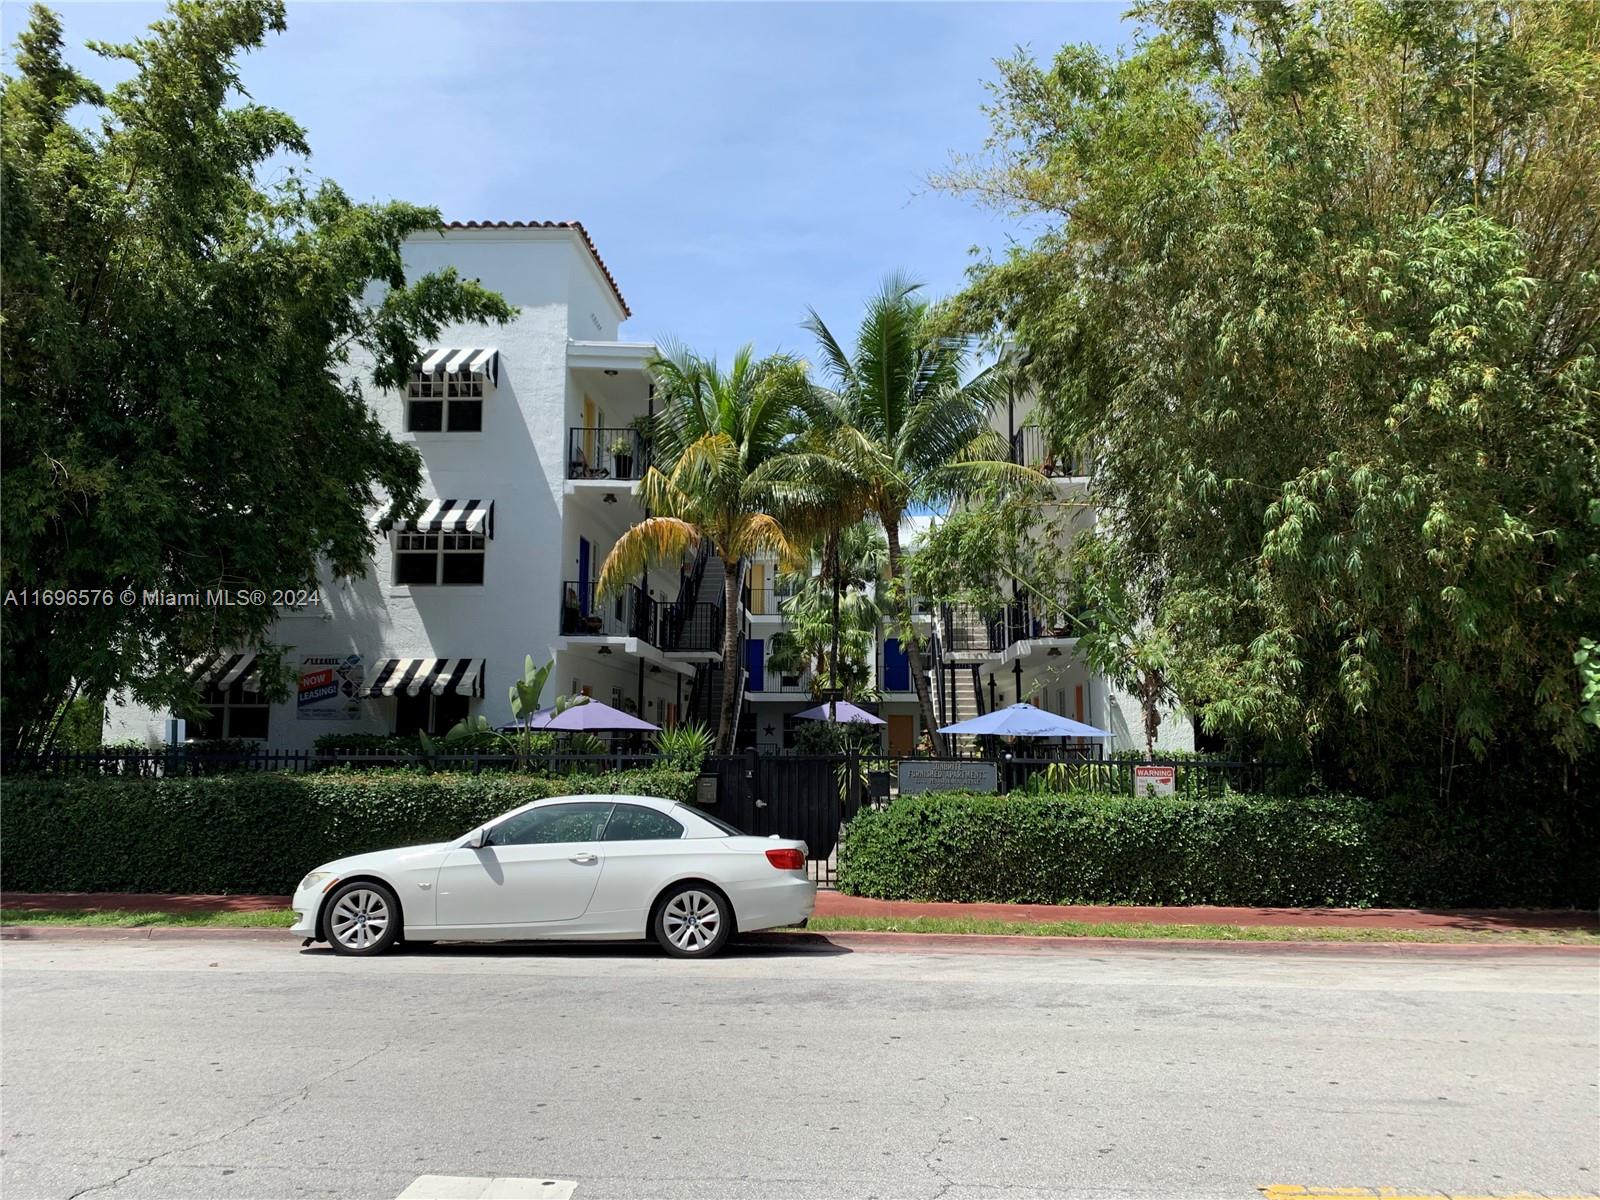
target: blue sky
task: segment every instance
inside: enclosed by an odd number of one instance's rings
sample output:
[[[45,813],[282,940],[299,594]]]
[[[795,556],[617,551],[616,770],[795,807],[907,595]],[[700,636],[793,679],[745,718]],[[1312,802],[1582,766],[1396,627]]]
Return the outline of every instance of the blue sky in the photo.
[[[258,101],[285,109],[306,127],[313,150],[310,166],[359,198],[397,198],[436,205],[448,219],[581,219],[634,309],[622,336],[639,340],[674,338],[725,358],[743,341],[811,356],[811,345],[797,325],[812,304],[842,338],[853,330],[863,301],[889,269],[906,268],[939,295],[959,287],[972,247],[999,248],[1029,227],[925,186],[953,151],[977,151],[988,129],[980,109],[994,60],[1022,44],[1044,58],[1068,40],[1112,46],[1131,36],[1118,4],[745,4],[301,3],[289,5],[289,31],[243,62],[243,81]],[[162,8],[140,3],[58,3],[76,63],[103,82],[119,70],[80,49],[85,38],[120,40],[137,35]],[[7,53],[26,6],[1,5]]]

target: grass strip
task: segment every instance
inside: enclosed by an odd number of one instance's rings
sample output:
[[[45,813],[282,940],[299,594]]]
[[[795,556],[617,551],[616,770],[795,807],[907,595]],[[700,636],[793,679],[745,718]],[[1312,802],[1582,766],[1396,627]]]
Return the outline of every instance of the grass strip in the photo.
[[[0,924],[137,928],[155,926],[209,928],[287,928],[295,924],[296,914],[291,910],[166,913],[113,910],[94,911],[86,910],[39,911],[17,908],[0,908]]]
[[[1360,927],[1243,926],[1223,924],[1160,924],[1145,922],[1021,922],[1000,920],[933,917],[832,917],[812,917],[806,929],[816,932],[887,932],[1055,937],[1106,937],[1124,939],[1173,939],[1260,942],[1410,942],[1474,944],[1600,945],[1600,932],[1584,930],[1457,930],[1439,929],[1419,931]]]

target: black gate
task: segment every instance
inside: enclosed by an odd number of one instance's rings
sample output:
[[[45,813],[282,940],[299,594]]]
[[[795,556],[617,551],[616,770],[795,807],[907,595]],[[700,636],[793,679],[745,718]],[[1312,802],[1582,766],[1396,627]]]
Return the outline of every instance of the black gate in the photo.
[[[702,773],[717,776],[717,801],[711,812],[751,836],[778,836],[806,841],[813,879],[828,887],[836,881],[839,831],[860,807],[866,779],[863,760],[843,755],[759,755],[752,753],[707,758]]]

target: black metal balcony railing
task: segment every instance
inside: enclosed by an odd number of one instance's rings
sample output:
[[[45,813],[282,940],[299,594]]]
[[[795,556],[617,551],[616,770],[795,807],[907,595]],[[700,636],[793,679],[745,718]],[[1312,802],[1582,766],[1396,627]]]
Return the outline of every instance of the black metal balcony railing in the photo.
[[[947,653],[958,653],[993,650],[993,618],[970,606],[955,605],[944,605],[940,614],[943,649]]]
[[[813,694],[812,682],[806,674],[796,675],[768,670],[760,678],[752,677],[749,683],[750,690],[764,693]]]
[[[659,649],[670,651],[718,651],[722,649],[724,629],[723,605],[703,601],[690,604],[674,602],[656,603],[655,634],[652,641]]]
[[[1017,464],[1034,467],[1049,477],[1075,477],[1088,475],[1086,457],[1077,451],[1058,452],[1046,436],[1044,430],[1035,426],[1027,426],[1016,431],[1011,439],[1011,461]]]
[[[562,606],[561,629],[563,635],[571,637],[636,637],[652,640],[657,619],[656,611],[659,606],[636,585],[626,585],[611,596],[599,597],[594,582],[583,583],[569,580],[562,583]]]
[[[1063,610],[1046,611],[1026,602],[1015,602],[1004,609],[990,624],[990,649],[998,652],[1018,641],[1046,638],[1072,638],[1080,635],[1082,628],[1073,615]]]
[[[649,464],[649,443],[639,432],[631,428],[602,428],[578,426],[569,428],[568,477],[574,479],[604,479],[630,481],[642,478]]]

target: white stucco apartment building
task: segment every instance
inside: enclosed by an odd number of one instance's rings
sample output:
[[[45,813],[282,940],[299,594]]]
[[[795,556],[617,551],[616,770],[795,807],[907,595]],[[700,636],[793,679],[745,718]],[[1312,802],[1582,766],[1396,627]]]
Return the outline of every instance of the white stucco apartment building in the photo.
[[[1143,720],[1139,701],[1090,668],[1078,650],[1077,630],[1066,613],[1054,612],[1020,586],[1015,586],[1012,602],[996,613],[949,607],[937,615],[932,655],[939,706],[950,720],[966,719],[1020,701],[1102,728],[1114,736],[1102,745],[1105,752],[1144,748]],[[1099,517],[1093,502],[1092,463],[1087,455],[1057,450],[1037,422],[1034,396],[1014,395],[991,414],[991,424],[1010,447],[1010,461],[1040,469],[1049,479],[1057,502],[1066,512],[1066,539],[1094,528]],[[1194,750],[1194,729],[1189,716],[1180,709],[1163,713],[1157,740],[1157,751]]]
[[[207,689],[208,721],[188,724],[187,737],[253,737],[270,749],[305,750],[329,733],[443,732],[463,716],[483,714],[496,724],[508,719],[508,686],[522,674],[525,655],[557,663],[546,701],[556,692],[583,692],[663,724],[683,713],[721,643],[721,582],[677,567],[651,573],[601,604],[593,583],[617,535],[644,515],[631,489],[643,469],[646,449],[635,427],[653,408],[648,364],[656,347],[618,339],[630,309],[580,223],[467,222],[409,240],[404,253],[409,278],[448,266],[500,293],[520,310],[510,324],[447,329],[416,366],[408,392],[371,393],[368,401],[395,437],[416,447],[423,461],[425,510],[404,528],[386,531],[366,577],[323,581],[322,602],[282,615],[268,640],[286,646],[300,678],[289,700],[267,706],[259,699],[251,654],[231,654],[197,666],[197,680]],[[178,733],[168,714],[112,703],[107,738],[160,742]]]

